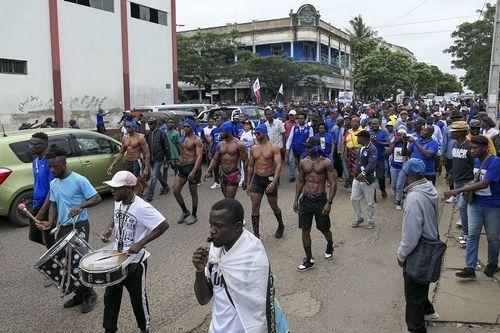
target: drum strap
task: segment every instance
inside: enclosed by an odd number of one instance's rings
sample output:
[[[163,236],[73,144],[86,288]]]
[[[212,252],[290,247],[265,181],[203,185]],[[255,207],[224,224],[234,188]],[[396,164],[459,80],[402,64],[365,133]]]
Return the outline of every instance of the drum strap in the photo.
[[[119,234],[118,239],[118,247],[117,249],[120,253],[123,249],[123,240],[124,226],[125,218],[132,203],[134,202],[134,199],[131,203],[131,204],[127,205],[124,212],[122,211],[123,205],[124,204],[120,203],[120,210],[118,218],[118,230]]]

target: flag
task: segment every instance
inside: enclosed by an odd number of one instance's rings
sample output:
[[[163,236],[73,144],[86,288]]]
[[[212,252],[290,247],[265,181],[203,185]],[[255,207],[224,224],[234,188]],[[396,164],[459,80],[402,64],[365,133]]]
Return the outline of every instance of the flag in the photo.
[[[282,83],[279,89],[278,94],[284,95],[284,92],[283,85]]]
[[[253,84],[252,88],[257,104],[260,104],[260,85],[258,77]]]

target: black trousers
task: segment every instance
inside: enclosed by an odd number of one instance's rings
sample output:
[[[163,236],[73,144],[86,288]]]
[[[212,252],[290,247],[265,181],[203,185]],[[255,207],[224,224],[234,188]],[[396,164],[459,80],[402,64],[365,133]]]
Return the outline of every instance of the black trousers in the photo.
[[[385,192],[386,190],[385,177],[385,160],[380,160],[382,161],[377,161],[376,170],[376,176],[378,180],[379,184],[379,187],[382,192]]]
[[[427,333],[424,316],[435,312],[432,303],[428,300],[429,284],[423,285],[415,282],[403,271],[404,283],[404,287],[406,306],[405,318],[408,331],[416,333]]]
[[[98,124],[97,127],[97,132],[99,133],[106,134],[106,132],[105,125],[102,125]]]
[[[34,242],[44,245],[49,250],[55,243],[54,237],[49,232],[53,229],[45,230],[39,230],[36,226],[34,222],[30,218],[29,235],[29,239]],[[40,206],[33,209],[31,213],[35,216],[37,215],[39,211],[42,206]],[[48,221],[48,209],[43,217],[43,221]]]
[[[150,320],[148,303],[146,291],[146,282],[147,260],[142,261],[144,262],[129,265],[127,277],[120,283],[106,288],[104,296],[104,306],[103,327],[106,333],[115,333],[117,330],[117,321],[120,310],[123,290],[123,286],[128,290],[133,310],[139,329],[144,330],[149,329],[149,324]]]
[[[89,299],[94,295],[93,289],[82,284],[76,288],[75,293],[77,297],[84,301]],[[90,229],[89,221],[85,220],[76,224],[76,230],[78,234],[88,242]],[[55,236],[56,242],[63,238],[67,235],[72,232],[74,226],[70,225],[68,226],[64,226],[60,227]]]

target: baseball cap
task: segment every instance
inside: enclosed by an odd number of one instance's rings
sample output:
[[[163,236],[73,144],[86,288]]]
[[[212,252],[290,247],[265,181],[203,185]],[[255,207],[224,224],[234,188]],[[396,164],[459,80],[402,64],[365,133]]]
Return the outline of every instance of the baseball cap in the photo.
[[[459,111],[454,110],[454,111],[451,112],[450,117],[451,119],[455,119],[462,118],[462,117]]]
[[[423,125],[426,124],[426,120],[422,117],[417,117],[414,122],[417,123],[419,123]]]
[[[148,123],[152,123],[157,122],[157,118],[155,117],[151,117],[148,119]]]
[[[227,121],[220,125],[220,131],[226,133],[232,133],[233,131],[233,125],[231,121]]]
[[[483,118],[483,122],[484,122],[490,126],[490,127],[495,128],[496,126],[496,124],[494,120],[488,116],[486,116]]]
[[[453,122],[451,126],[451,132],[463,131],[467,131],[469,128],[469,127],[465,121],[455,121],[457,122]]]
[[[438,117],[441,117],[442,115],[441,111],[436,111],[432,114]]]
[[[408,175],[414,176],[418,174],[423,174],[425,171],[425,165],[423,161],[419,159],[413,158],[411,158],[403,164],[403,171]]]
[[[298,113],[294,110],[290,110],[288,114],[291,115],[295,115]]]
[[[481,127],[481,123],[480,121],[476,119],[472,119],[469,124],[469,127],[472,128],[479,128]]]
[[[262,123],[258,125],[254,130],[255,133],[262,133],[267,134],[268,132],[267,126],[264,124]]]
[[[108,185],[111,187],[116,188],[126,186],[131,186],[129,187],[135,186],[137,182],[137,179],[131,172],[123,170],[117,172],[110,181],[104,181],[103,183]]]
[[[304,144],[303,142],[303,146],[307,148],[311,148],[315,146],[320,146],[321,144],[319,139],[314,137],[310,137]]]
[[[483,135],[476,135],[471,138],[471,142],[484,146],[488,146],[489,142],[487,137]]]

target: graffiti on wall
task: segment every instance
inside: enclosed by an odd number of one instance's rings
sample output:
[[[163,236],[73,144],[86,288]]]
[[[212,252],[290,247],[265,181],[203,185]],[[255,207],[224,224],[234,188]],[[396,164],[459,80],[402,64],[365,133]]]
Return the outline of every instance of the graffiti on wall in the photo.
[[[63,101],[63,107],[68,109],[70,111],[85,111],[89,110],[91,111],[95,110],[99,108],[104,108],[107,101],[108,101],[108,96],[101,97],[86,95],[79,97],[73,97]],[[35,111],[40,110],[54,110],[54,103],[53,99],[44,100],[44,99],[38,96],[30,96],[21,100],[18,104],[18,111],[23,112]]]
[[[54,108],[54,104],[53,99],[44,100],[44,99],[37,96],[29,96],[22,100],[18,103],[18,111],[23,112],[27,112],[31,111],[48,109],[52,109]]]
[[[81,97],[74,97],[69,100],[68,109],[71,110],[95,110],[99,108],[102,108],[108,98],[106,97],[101,97],[86,95],[85,95]]]

